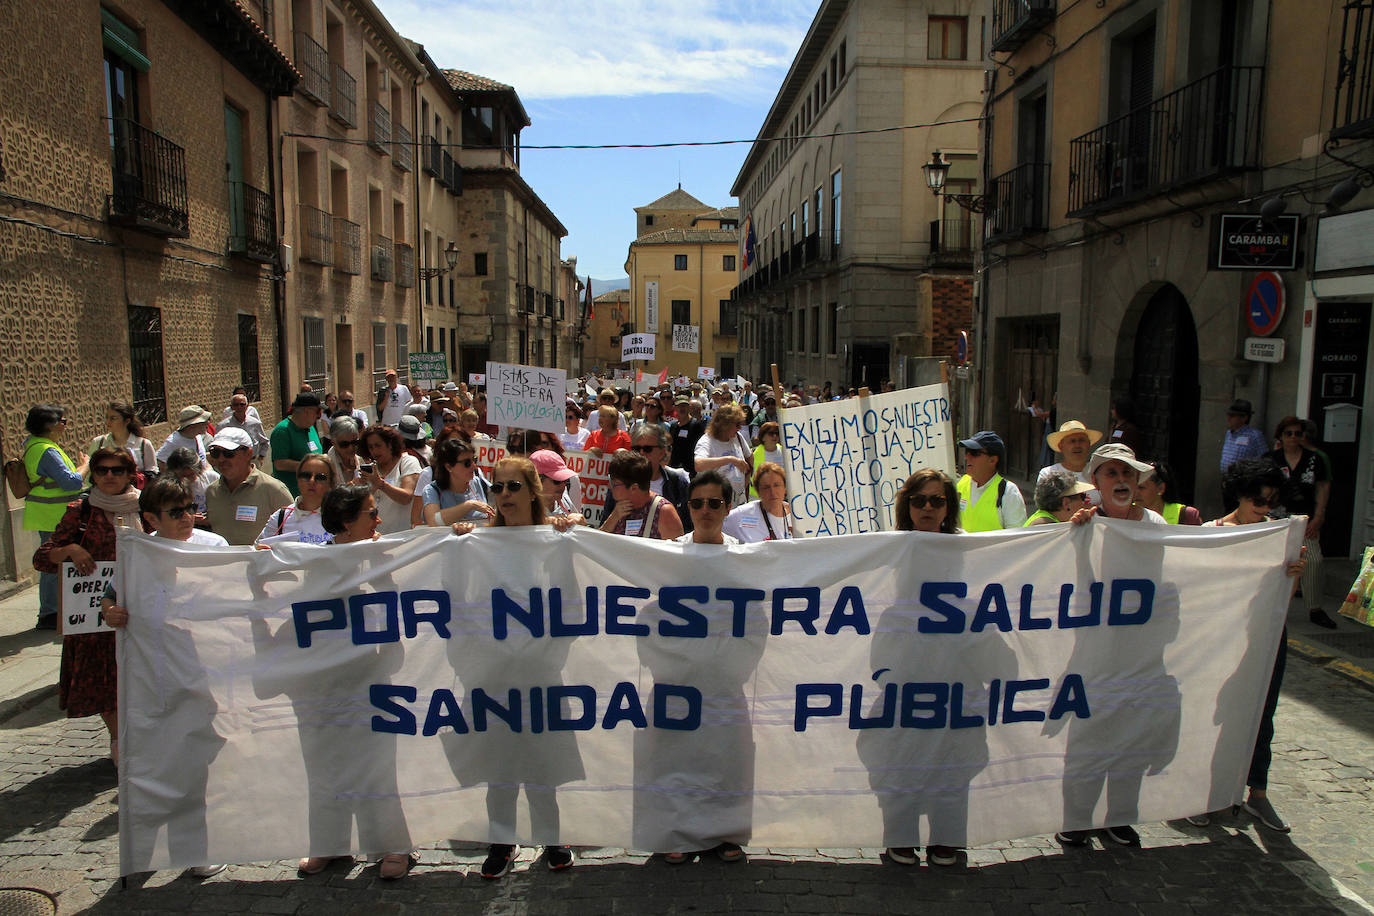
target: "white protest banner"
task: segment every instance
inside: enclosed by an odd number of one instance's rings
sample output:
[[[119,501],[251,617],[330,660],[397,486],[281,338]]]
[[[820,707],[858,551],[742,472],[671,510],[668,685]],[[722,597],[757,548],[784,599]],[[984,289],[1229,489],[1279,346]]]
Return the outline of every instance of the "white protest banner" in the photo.
[[[659,322],[659,286],[658,281],[645,281],[645,326],[651,329],[657,329]]]
[[[780,413],[781,438],[793,532],[796,538],[893,530],[893,508],[897,491],[911,474],[922,467],[937,468],[956,478],[948,390],[943,384],[900,390],[869,397],[788,408]]]
[[[71,561],[65,561],[60,564],[62,631],[63,636],[86,633],[113,632],[113,628],[105,624],[100,603],[106,587],[114,579],[116,564],[112,561],[96,561],[94,571],[88,575],[82,575]]]
[[[903,532],[738,546],[680,545],[580,529],[484,528],[463,537],[432,528],[344,546],[282,545],[269,551],[200,547],[121,529],[118,544],[122,601],[131,617],[118,647],[121,756],[119,795],[120,872],[416,848],[443,840],[578,844],[665,851],[711,848],[722,840],[778,847],[974,846],[1009,838],[1177,818],[1239,803],[1291,588],[1284,568],[1301,550],[1302,520],[1204,529],[1096,520],[966,536]],[[532,808],[519,785],[548,791]],[[543,816],[555,804],[558,827]]]
[[[673,329],[672,351],[698,353],[700,349],[700,328],[695,325],[678,325],[674,324]]]
[[[655,360],[656,344],[656,335],[652,333],[637,333],[622,336],[621,340],[622,350],[621,357],[622,361],[639,360]],[[622,377],[619,369],[616,377]]]
[[[468,378],[468,383],[470,386],[479,385],[485,385],[487,376],[483,373],[469,373]]]
[[[715,375],[715,368],[703,366],[698,368],[697,376],[698,378],[707,380],[714,379]]]
[[[566,388],[566,370],[488,362],[486,367],[488,406],[487,422],[496,426],[532,429],[559,433],[565,430],[564,411]]]
[[[442,352],[410,352],[408,356],[409,366],[409,376],[412,381],[426,381],[432,383],[449,379],[447,354]]]

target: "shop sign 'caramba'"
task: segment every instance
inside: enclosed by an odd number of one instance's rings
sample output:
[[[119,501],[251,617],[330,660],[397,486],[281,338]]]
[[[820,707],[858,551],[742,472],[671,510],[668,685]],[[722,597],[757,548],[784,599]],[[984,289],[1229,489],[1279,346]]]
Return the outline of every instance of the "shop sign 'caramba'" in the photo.
[[[1292,270],[1298,266],[1298,242],[1300,235],[1300,218],[1295,215],[1286,215],[1267,220],[1256,214],[1221,214],[1213,220],[1211,268],[1223,270]]]

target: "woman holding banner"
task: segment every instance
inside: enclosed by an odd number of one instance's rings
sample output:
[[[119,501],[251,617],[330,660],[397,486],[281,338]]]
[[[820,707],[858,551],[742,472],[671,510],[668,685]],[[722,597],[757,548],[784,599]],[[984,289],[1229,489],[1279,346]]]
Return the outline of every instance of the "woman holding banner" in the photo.
[[[471,442],[460,434],[455,434],[442,439],[436,448],[432,482],[427,485],[422,492],[424,525],[440,527],[463,521],[478,521],[494,518],[496,513],[487,483],[477,473],[476,452]]]
[[[51,537],[40,546],[33,558],[34,568],[42,573],[59,574],[63,562],[71,562],[77,573],[84,576],[95,572],[97,562],[114,561],[116,553],[115,525],[121,520],[130,526],[139,520],[138,499],[141,492],[133,487],[137,468],[128,450],[117,446],[97,448],[91,455],[89,465],[94,485],[90,492],[69,505]],[[100,714],[110,736],[110,757],[118,766],[117,697],[117,671],[114,633],[109,631],[64,636],[59,681],[59,706],[71,719]]]
[[[957,489],[952,479],[941,470],[930,468],[922,468],[913,474],[904,484],[897,494],[894,510],[895,525],[898,530],[919,531],[934,533],[959,533],[958,514],[959,501]]]

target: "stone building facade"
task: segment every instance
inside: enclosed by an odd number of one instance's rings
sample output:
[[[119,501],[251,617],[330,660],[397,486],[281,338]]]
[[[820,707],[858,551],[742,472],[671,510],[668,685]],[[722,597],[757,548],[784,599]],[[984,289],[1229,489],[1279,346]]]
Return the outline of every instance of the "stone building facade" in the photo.
[[[1179,497],[1196,502],[1206,517],[1221,509],[1219,460],[1227,408],[1236,397],[1253,402],[1254,424],[1268,436],[1284,415],[1309,417],[1336,436],[1325,445],[1336,475],[1322,544],[1329,555],[1356,552],[1374,536],[1368,422],[1346,421],[1369,404],[1371,254],[1374,114],[1374,3],[1148,0],[1132,4],[994,4],[989,47],[1001,65],[990,74],[984,303],[973,346],[984,425],[1003,430],[1010,442],[1009,469],[1021,477],[1034,472],[1045,428],[1022,408],[1032,399],[1102,429],[1114,398],[1131,400],[1150,455],[1171,463]],[[1289,307],[1264,347],[1275,363],[1247,359],[1247,339],[1263,336],[1247,325],[1249,290],[1266,268],[1277,273]]]
[[[277,307],[270,263],[276,256],[275,198],[278,179],[270,135],[275,98],[290,92],[300,76],[269,36],[261,4],[231,0],[171,6],[158,0],[55,1],[0,6],[7,64],[1,77],[7,100],[0,117],[3,182],[0,203],[0,367],[9,397],[1,410],[0,451],[5,459],[20,455],[27,409],[40,401],[63,404],[70,418],[63,445],[78,452],[103,431],[109,401],[132,402],[154,440],[160,444],[182,406],[202,403],[218,415],[236,385],[244,384],[266,423],[279,417]],[[23,504],[3,488],[9,523],[0,534],[0,576],[27,575],[34,544],[19,522]]]
[[[974,195],[982,190],[977,161],[985,68],[980,45],[985,4],[964,0],[828,0],[822,3],[732,187],[743,220],[739,254],[740,366],[747,378],[763,378],[775,362],[783,382],[878,388],[888,378],[900,383],[909,358],[946,354],[955,341],[936,332],[954,321],[934,314],[949,301],[948,291],[970,289],[978,219],[956,204],[954,194]],[[931,195],[922,168],[937,149],[951,165],[945,198]],[[961,317],[968,303],[955,307]]]
[[[621,333],[625,324],[632,321],[630,289],[615,289],[595,296],[593,315],[588,322],[588,335],[583,358],[588,373],[599,373],[605,378],[616,368],[624,368],[625,364],[621,360]]]

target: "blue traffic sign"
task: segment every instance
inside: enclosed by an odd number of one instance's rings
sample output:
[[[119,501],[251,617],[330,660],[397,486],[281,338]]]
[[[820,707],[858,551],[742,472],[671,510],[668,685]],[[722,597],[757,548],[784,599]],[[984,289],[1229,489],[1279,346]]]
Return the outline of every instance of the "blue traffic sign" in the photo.
[[[1277,329],[1283,318],[1285,309],[1285,292],[1282,278],[1274,271],[1265,271],[1258,274],[1252,283],[1246,295],[1246,318],[1249,328],[1254,335],[1263,337],[1273,334]]]

